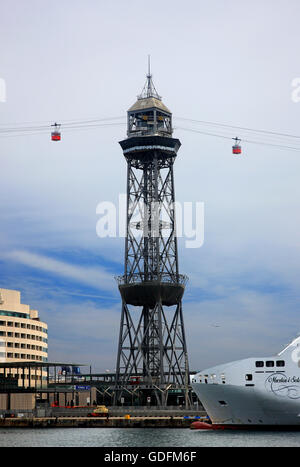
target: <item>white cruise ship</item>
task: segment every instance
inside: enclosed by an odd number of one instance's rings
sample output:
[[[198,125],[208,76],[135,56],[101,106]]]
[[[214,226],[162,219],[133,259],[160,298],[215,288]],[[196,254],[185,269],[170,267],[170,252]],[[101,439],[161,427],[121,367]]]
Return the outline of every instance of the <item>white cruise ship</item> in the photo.
[[[297,337],[277,355],[271,357],[249,358],[220,365],[204,370],[191,377],[191,385],[210,418],[213,427],[233,428],[235,426],[239,428],[243,426],[247,427],[286,426],[300,427],[300,337]]]

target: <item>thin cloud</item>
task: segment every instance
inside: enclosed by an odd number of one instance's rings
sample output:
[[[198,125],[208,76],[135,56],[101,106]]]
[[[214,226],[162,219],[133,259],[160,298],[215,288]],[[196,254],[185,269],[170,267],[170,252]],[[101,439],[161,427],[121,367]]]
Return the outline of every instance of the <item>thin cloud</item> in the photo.
[[[15,250],[5,254],[5,258],[22,264],[32,268],[52,273],[78,282],[95,288],[99,290],[104,290],[111,291],[115,290],[115,285],[113,275],[101,267],[90,267],[71,264],[39,254],[33,253],[23,250]]]

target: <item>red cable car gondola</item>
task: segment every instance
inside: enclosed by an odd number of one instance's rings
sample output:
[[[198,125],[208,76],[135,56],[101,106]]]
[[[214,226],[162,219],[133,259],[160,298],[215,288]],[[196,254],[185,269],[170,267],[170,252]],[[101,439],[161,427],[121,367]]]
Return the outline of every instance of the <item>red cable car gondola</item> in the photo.
[[[235,142],[235,143],[232,147],[232,153],[235,154],[241,154],[242,150],[241,152],[241,145],[238,143],[241,141],[237,136],[236,138],[232,138]]]
[[[61,139],[61,134],[59,130],[60,130],[60,124],[54,123],[56,124],[50,125],[54,127],[54,131],[51,132],[51,140],[54,141],[60,141]]]

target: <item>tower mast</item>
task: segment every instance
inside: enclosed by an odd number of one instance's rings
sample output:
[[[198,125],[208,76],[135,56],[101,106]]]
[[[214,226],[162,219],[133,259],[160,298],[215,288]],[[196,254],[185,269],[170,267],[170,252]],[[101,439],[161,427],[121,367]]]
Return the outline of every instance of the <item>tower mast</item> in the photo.
[[[188,378],[189,370],[182,307],[182,299],[187,278],[179,273],[175,215],[175,198],[173,166],[181,144],[179,140],[172,137],[172,113],[163,103],[153,84],[149,56],[147,79],[143,89],[136,102],[128,111],[128,124],[127,139],[120,142],[127,165],[127,210],[124,275],[118,277],[118,285],[122,300],[122,306],[116,371],[115,404],[119,403],[123,396],[130,393],[142,406],[151,400],[151,404],[165,406],[172,394],[182,394],[188,404]]]

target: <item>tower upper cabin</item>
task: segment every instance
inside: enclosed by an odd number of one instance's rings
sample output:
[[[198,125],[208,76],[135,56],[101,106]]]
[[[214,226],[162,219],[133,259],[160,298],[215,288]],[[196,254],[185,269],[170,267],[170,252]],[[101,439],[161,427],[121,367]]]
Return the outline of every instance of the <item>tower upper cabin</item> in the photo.
[[[128,112],[128,124],[127,135],[128,137],[139,136],[149,136],[156,135],[168,137],[172,137],[172,114],[168,108],[163,103],[161,98],[158,94],[153,83],[149,64],[147,76],[147,79],[141,94],[139,95],[135,104],[131,106]]]

